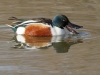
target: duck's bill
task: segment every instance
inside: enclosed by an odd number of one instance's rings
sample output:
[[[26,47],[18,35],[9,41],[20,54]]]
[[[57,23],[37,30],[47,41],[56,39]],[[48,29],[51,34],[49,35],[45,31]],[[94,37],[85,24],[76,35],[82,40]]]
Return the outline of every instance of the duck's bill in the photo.
[[[67,24],[69,25],[73,28],[78,29],[83,28],[83,26],[77,25],[70,22]]]
[[[73,28],[78,29],[83,28],[83,26],[77,25],[70,22],[69,22],[67,26],[65,27],[69,30],[68,31],[74,34],[80,34],[73,29]]]
[[[69,30],[68,31],[74,34],[80,34],[74,30],[71,26],[68,25],[65,27]]]

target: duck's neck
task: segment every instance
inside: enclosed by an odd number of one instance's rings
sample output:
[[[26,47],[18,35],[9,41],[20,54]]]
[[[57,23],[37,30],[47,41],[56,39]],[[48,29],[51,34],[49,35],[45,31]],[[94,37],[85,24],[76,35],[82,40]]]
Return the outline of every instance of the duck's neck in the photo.
[[[55,26],[53,26],[52,28],[51,26],[51,31],[53,36],[58,35],[65,35],[65,30]]]

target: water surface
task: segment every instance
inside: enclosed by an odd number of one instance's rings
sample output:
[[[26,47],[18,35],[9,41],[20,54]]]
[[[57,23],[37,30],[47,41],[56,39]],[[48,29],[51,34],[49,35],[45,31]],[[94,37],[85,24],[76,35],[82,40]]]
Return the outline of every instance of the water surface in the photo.
[[[65,0],[49,0],[51,1],[43,0],[7,0],[9,1],[5,0],[4,1],[0,1],[0,47],[0,75],[99,75],[100,73],[100,66],[99,68],[100,62],[100,41],[99,43],[100,37],[100,33],[99,35],[100,29],[100,8],[100,1],[98,0],[69,0],[71,1]],[[11,24],[12,21],[8,21],[7,19],[12,16],[15,16],[19,18],[27,18],[40,17],[51,18],[51,19],[58,14],[62,14],[67,15],[71,22],[81,25],[85,28],[77,31],[80,32],[80,37],[75,36],[71,37],[67,37],[67,38],[60,42],[58,42],[54,39],[58,39],[60,38],[56,37],[53,38],[55,42],[51,43],[52,38],[50,37],[49,38],[45,37],[45,41],[44,38],[39,38],[25,37],[26,41],[24,40],[18,40],[11,29],[6,26],[6,24]],[[22,37],[23,39],[23,36],[19,36]]]

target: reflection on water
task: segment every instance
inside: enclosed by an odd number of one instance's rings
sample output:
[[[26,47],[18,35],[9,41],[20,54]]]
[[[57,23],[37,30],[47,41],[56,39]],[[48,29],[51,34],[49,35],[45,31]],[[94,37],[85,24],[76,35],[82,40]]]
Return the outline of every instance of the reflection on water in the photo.
[[[0,75],[100,75],[100,40],[100,0],[0,0]],[[51,18],[51,19],[58,14],[62,14],[67,15],[71,22],[72,22],[76,24],[82,25],[84,29],[82,32],[79,29],[80,35],[77,39],[76,36],[71,37],[67,36],[66,36],[65,40],[61,40],[59,41],[50,37],[48,39],[46,36],[45,40],[44,40],[40,38],[36,39],[37,38],[28,37],[27,36],[28,40],[24,40],[27,38],[18,36],[14,38],[14,41],[9,41],[13,36],[13,31],[4,24],[8,24],[12,23],[7,19],[10,17],[15,16],[21,18],[35,18],[40,17]],[[90,38],[85,36],[90,35]],[[15,39],[16,38],[22,38],[20,39]],[[35,50],[40,50],[38,51],[33,51]],[[33,39],[31,40],[28,39]],[[68,52],[66,53],[63,52]]]
[[[50,40],[51,42],[51,37],[34,37],[21,35],[15,35],[13,38],[13,40],[18,44],[14,46],[14,48],[18,48],[27,49],[36,49],[45,48],[51,45]]]
[[[68,51],[72,45],[74,45],[74,44],[82,43],[82,40],[79,39],[75,39],[74,41],[71,40],[72,41],[68,40],[66,42],[63,41],[62,42],[53,42],[52,45],[54,47],[54,50],[56,50],[57,53],[65,53],[68,52]],[[76,42],[75,42],[76,41]]]
[[[57,53],[64,53],[68,52],[68,51],[72,45],[79,43],[82,43],[82,40],[78,38],[79,39],[75,38],[73,39],[72,40],[73,36],[71,37],[67,37],[65,42],[64,39],[65,36],[60,36],[46,37],[35,37],[20,35],[15,35],[12,40],[14,40],[16,42],[16,46],[15,44],[13,48],[18,49],[18,48],[23,49],[34,49],[32,50],[37,49],[46,49],[52,46],[54,49],[54,51],[55,49]]]

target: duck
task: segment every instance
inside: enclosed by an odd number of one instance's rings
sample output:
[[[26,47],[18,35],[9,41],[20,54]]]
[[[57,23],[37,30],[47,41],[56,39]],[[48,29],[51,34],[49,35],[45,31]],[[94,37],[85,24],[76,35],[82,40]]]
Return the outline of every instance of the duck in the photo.
[[[78,29],[83,28],[83,26],[77,25],[73,23],[70,22],[67,16],[60,14],[59,14],[57,15],[52,19],[46,18],[39,18],[25,19],[20,19],[15,17],[11,17],[7,20],[15,20],[15,21],[11,23],[13,24],[8,25],[10,24],[7,24],[9,28],[10,27],[15,33],[15,34],[24,35],[33,36],[37,36],[35,37],[40,36],[40,37],[43,36],[45,37],[48,36],[46,37],[50,36],[65,35],[66,34],[66,30],[68,30],[70,34],[80,34],[75,30],[73,29]]]

